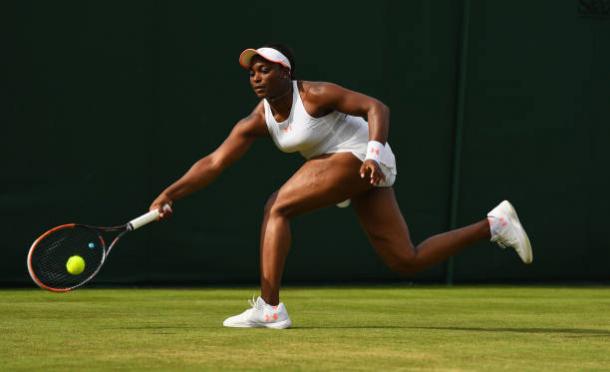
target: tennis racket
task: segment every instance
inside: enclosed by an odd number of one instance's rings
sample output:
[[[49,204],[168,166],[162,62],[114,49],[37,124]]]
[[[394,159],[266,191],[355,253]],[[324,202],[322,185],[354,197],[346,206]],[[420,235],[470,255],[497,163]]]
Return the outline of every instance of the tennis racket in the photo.
[[[100,227],[73,223],[61,225],[48,230],[35,240],[28,253],[27,264],[29,273],[34,282],[43,289],[56,292],[64,292],[72,290],[81,286],[93,279],[100,270],[110,252],[124,235],[154,221],[159,220],[160,210],[153,210],[134,219],[123,225],[108,227]],[[79,256],[80,265],[76,271],[69,272],[68,261],[75,256]],[[168,205],[164,205],[163,210],[171,209]],[[111,241],[110,245],[106,246],[106,241]]]

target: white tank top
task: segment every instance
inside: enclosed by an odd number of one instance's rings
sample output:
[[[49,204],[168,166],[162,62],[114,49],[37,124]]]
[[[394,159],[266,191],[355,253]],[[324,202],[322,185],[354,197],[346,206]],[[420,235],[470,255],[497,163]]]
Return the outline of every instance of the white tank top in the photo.
[[[288,118],[282,122],[277,122],[274,117],[269,104],[266,99],[264,100],[265,118],[268,129],[275,144],[281,151],[289,153],[298,151],[307,159],[323,154],[339,152],[353,152],[361,161],[365,158],[368,139],[368,124],[362,117],[357,117],[334,111],[322,117],[314,118],[306,112],[298,90],[297,81],[293,81],[293,96],[291,110]]]
[[[277,122],[274,117],[269,104],[265,98],[264,102],[265,120],[270,134],[277,147],[284,152],[299,152],[307,159],[324,154],[343,152],[350,152],[363,162],[365,158],[369,134],[367,121],[362,118],[335,111],[318,118],[311,117],[305,109],[298,90],[297,81],[293,81],[293,96],[290,114],[284,122]],[[381,154],[380,161],[388,183],[384,186],[392,186],[397,173],[396,160],[388,142]]]

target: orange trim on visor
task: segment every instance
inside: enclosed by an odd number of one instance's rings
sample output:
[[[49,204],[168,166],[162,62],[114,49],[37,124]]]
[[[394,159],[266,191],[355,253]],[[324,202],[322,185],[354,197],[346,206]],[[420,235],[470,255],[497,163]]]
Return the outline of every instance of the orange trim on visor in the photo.
[[[248,48],[243,51],[240,55],[239,60],[240,65],[245,69],[250,69],[251,60],[256,54],[267,60],[271,62],[280,64],[285,67],[291,69],[291,66],[286,64],[284,61],[272,59],[271,57],[263,55],[257,50],[252,48]],[[281,56],[287,59],[281,52],[277,51]],[[268,48],[271,49],[276,50],[272,48]],[[260,48],[263,49],[265,48]]]

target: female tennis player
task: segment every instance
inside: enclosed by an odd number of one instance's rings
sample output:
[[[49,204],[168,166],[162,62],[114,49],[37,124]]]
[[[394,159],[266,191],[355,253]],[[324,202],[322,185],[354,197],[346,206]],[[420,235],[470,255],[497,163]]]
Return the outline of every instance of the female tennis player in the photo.
[[[257,138],[270,136],[278,148],[285,152],[299,152],[308,160],[267,201],[263,215],[260,243],[260,276],[261,294],[245,312],[225,320],[223,324],[228,327],[263,327],[280,329],[290,327],[291,321],[279,295],[285,260],[291,245],[290,221],[295,216],[338,203],[351,204],[372,245],[389,268],[400,273],[411,274],[441,262],[472,243],[489,238],[503,247],[513,247],[525,264],[532,262],[532,252],[528,238],[511,204],[504,200],[484,218],[474,224],[431,237],[416,246],[411,241],[408,228],[398,206],[392,186],[397,176],[396,160],[388,143],[390,109],[379,100],[332,83],[295,80],[295,60],[289,48],[276,44],[243,51],[239,59],[240,65],[249,71],[250,84],[260,102],[248,116],[237,122],[227,138],[215,151],[199,160],[179,179],[162,192],[152,203],[150,210],[159,209],[208,185],[228,167],[244,155]],[[162,219],[173,212],[167,210]]]

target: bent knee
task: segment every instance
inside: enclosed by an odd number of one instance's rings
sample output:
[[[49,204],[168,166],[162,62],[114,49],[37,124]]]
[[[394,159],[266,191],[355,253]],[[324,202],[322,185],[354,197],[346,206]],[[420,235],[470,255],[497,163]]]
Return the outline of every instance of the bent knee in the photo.
[[[265,215],[269,215],[277,199],[278,193],[278,191],[275,191],[274,193],[270,195],[265,204],[264,209],[264,213]]]
[[[414,248],[409,239],[404,239],[404,237],[397,239],[393,239],[388,237],[389,234],[383,234],[379,236],[375,236],[368,234],[377,252],[389,269],[395,272],[403,274],[412,274],[421,271],[420,265],[415,246]]]
[[[421,265],[418,265],[417,261],[416,256],[404,256],[395,259],[390,262],[388,262],[388,266],[391,270],[400,274],[411,275],[421,271]]]
[[[265,217],[279,217],[290,218],[292,215],[292,211],[293,209],[290,203],[278,196],[278,190],[269,197],[265,205],[264,211]]]

